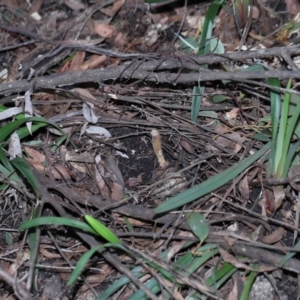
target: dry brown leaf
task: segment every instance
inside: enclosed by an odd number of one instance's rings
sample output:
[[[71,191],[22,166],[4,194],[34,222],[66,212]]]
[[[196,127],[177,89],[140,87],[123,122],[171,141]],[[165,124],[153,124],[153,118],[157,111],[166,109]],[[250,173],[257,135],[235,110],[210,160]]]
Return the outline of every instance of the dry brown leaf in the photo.
[[[270,234],[265,236],[261,238],[262,242],[266,243],[267,244],[273,244],[277,242],[281,241],[285,233],[285,232],[284,228],[280,227],[279,227]]]
[[[86,53],[82,51],[78,51],[75,55],[72,61],[71,62],[69,70],[70,72],[73,71],[79,71],[84,61]]]
[[[297,15],[300,11],[300,5],[299,1],[295,0],[286,0],[286,8],[288,12],[292,15]]]
[[[124,187],[121,183],[115,182],[113,182],[111,188],[112,192],[111,190],[111,199],[112,199],[116,201],[121,201],[123,199],[124,193]]]
[[[279,186],[274,186],[272,187],[274,198],[274,213],[282,204],[283,200],[285,197],[285,192],[283,188]]]
[[[100,21],[95,21],[94,24],[94,33],[98,34],[100,37],[105,38],[111,38],[115,32],[115,28],[114,26],[103,23]]]
[[[24,149],[26,150],[27,154],[33,158],[35,162],[39,162],[44,163],[45,161],[45,155],[38,151],[30,147],[25,146]]]
[[[61,258],[61,255],[56,253],[50,252],[46,249],[51,247],[47,246],[43,246],[41,247],[40,248],[40,253],[41,253],[47,258],[53,259],[54,258]]]
[[[115,1],[112,7],[113,8],[104,8],[100,10],[103,13],[111,17],[113,17],[119,10],[124,4],[125,2],[125,0],[118,0],[116,1]]]
[[[71,177],[67,169],[63,166],[54,166],[50,169],[52,170],[52,174],[55,179],[63,179],[67,180],[71,179]],[[44,173],[45,171],[45,166],[42,162],[36,161],[33,159],[26,158],[26,162],[27,161],[32,164],[37,171]]]
[[[239,299],[238,294],[238,290],[237,281],[238,280],[234,279],[234,284],[231,291],[227,297],[226,300],[237,300]]]
[[[5,6],[10,9],[18,9],[19,7],[18,1],[16,0],[1,0],[1,4]]]
[[[83,70],[93,69],[99,67],[99,65],[106,61],[107,58],[106,55],[92,55],[91,57],[82,64],[80,69]]]
[[[233,108],[233,109],[226,113],[225,116],[226,114],[226,119],[229,121],[236,118],[239,113],[239,108]]]
[[[81,2],[83,1],[77,0],[64,0],[64,4],[66,5],[73,10],[75,10],[75,11],[84,9],[87,7]]]
[[[249,199],[250,191],[248,181],[248,176],[244,176],[244,178],[242,180],[239,185],[240,191],[243,197],[248,200]]]
[[[73,89],[79,94],[88,99],[95,100],[97,99],[86,89],[78,88]]]
[[[30,254],[29,249],[26,248],[21,251],[18,252],[18,254],[17,258],[14,263],[10,265],[8,272],[10,275],[14,275],[16,271],[24,262],[29,260],[30,258]]]

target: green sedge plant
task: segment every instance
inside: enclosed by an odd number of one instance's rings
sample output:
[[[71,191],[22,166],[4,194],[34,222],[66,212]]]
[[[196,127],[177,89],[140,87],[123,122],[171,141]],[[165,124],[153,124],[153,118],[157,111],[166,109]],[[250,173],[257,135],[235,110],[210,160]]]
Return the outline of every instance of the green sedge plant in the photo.
[[[177,289],[186,286],[180,281],[181,276],[187,279],[192,277],[200,268],[210,260],[219,254],[218,245],[211,243],[205,243],[207,237],[209,233],[209,226],[205,219],[201,214],[195,212],[187,215],[187,220],[191,230],[199,242],[198,246],[192,247],[195,242],[187,242],[182,246],[182,250],[186,249],[183,255],[174,261],[169,262],[169,257],[171,249],[167,249],[160,254],[159,260],[150,259],[140,254],[140,259],[158,274]],[[27,230],[38,226],[53,225],[60,225],[69,226],[100,237],[108,242],[94,247],[83,254],[77,263],[75,268],[71,274],[67,284],[69,286],[79,279],[88,262],[97,251],[102,248],[117,248],[127,253],[132,257],[136,257],[128,246],[121,242],[119,238],[107,227],[97,220],[90,216],[85,216],[85,222],[80,221],[67,218],[53,217],[48,217],[34,218],[21,224],[19,231]],[[205,284],[199,289],[191,289],[189,299],[197,299],[200,294],[202,299],[208,299],[236,272],[236,268],[226,262],[225,264],[213,268],[210,276],[205,280]],[[164,299],[173,299],[172,293],[168,288],[163,286],[155,277],[152,277],[145,282],[145,286],[155,294],[160,295],[164,295]],[[97,298],[97,300],[104,300],[108,299],[115,293],[131,281],[127,276],[122,276],[114,282],[102,293]],[[137,259],[137,265],[132,267],[130,271],[138,278],[145,276],[148,272],[139,264]],[[148,299],[142,290],[137,290],[128,298],[132,300]],[[160,260],[169,265],[168,269],[162,267]]]
[[[15,132],[17,133],[20,140],[30,136],[35,132],[41,128],[45,127],[49,125],[56,127],[62,134],[64,139],[66,138],[65,135],[58,126],[41,117],[25,117],[25,113],[20,113],[14,117],[14,119],[7,124],[0,128],[0,167],[1,181],[0,190],[4,190],[12,183],[16,188],[16,185],[20,187],[25,183],[29,185],[37,197],[39,193],[35,179],[30,169],[22,157],[17,157],[11,160],[8,159],[4,149],[8,145],[11,135]],[[3,112],[8,109],[4,106],[0,106],[0,112]],[[32,122],[31,133],[26,125],[26,124]],[[26,181],[22,182],[24,178]]]

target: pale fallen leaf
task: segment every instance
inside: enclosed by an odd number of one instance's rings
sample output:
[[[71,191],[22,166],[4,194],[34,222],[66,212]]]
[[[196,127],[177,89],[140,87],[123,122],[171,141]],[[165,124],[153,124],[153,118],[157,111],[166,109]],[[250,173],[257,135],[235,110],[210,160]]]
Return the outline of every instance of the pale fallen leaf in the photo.
[[[20,140],[18,135],[16,131],[10,136],[10,140],[8,152],[11,160],[17,157],[22,157],[22,152]]]
[[[86,6],[81,2],[83,1],[77,0],[64,0],[65,5],[66,5],[73,10],[81,10],[86,8]]]
[[[115,27],[111,25],[103,23],[100,21],[95,21],[94,24],[94,33],[98,34],[100,37],[104,38],[108,38],[112,37],[115,31]]]
[[[96,68],[101,64],[106,61],[107,58],[106,55],[93,55],[81,65],[80,69],[83,70],[92,69]]]
[[[84,61],[86,53],[83,51],[78,51],[75,55],[70,65],[69,71],[71,72],[72,71],[79,71]]]

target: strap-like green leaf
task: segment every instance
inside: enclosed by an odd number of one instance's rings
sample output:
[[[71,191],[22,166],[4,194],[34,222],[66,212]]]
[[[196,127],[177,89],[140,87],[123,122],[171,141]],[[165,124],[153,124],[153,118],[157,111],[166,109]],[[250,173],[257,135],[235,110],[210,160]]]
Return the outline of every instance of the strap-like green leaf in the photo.
[[[27,221],[26,221],[19,226],[18,230],[21,231],[34,227],[38,226],[47,225],[63,225],[72,227],[76,228],[89,232],[93,234],[97,234],[98,233],[92,229],[89,225],[83,222],[77,220],[65,218],[57,217],[39,217],[41,218],[34,219]]]
[[[108,228],[99,221],[94,218],[90,216],[86,215],[85,218],[88,223],[98,234],[111,243],[122,244],[122,243],[118,237]]]
[[[266,153],[270,149],[271,143],[269,142],[261,149],[254,154],[233,166],[218,174],[209,179],[204,182],[185,191],[176,196],[171,198],[159,206],[155,209],[155,213],[158,214],[163,213],[182,206],[191,202],[209,193],[214,191],[222,186],[234,178],[250,166],[254,162]]]
[[[19,157],[17,157],[10,161],[13,166],[21,173],[28,182],[32,188],[37,198],[38,196],[39,198],[39,192],[37,183],[35,178],[31,170],[23,159]]]

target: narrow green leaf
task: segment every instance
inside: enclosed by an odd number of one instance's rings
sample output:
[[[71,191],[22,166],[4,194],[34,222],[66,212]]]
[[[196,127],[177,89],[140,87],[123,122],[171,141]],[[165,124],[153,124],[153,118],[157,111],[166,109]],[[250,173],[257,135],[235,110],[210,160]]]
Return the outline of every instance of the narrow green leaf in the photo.
[[[127,277],[126,276],[122,276],[121,278],[113,282],[113,284],[100,295],[97,299],[98,300],[106,300],[112,295],[125,285],[129,283],[130,283],[131,280]],[[132,273],[138,278],[146,274],[141,266],[138,266],[131,270]]]
[[[39,192],[37,183],[35,178],[31,170],[23,159],[19,157],[17,157],[10,161],[13,166],[21,173],[28,182],[32,188],[37,198],[38,196],[39,198]]]
[[[285,143],[290,143],[290,138],[288,141],[286,135],[288,123],[288,117],[290,98],[290,93],[286,93],[284,99],[280,121],[279,130],[276,143],[276,151],[274,165],[274,170],[277,178],[283,177],[282,176],[282,168],[279,168],[279,164],[284,165],[287,153],[288,147]],[[290,89],[291,85],[291,81],[290,79],[287,85],[287,89]]]
[[[240,300],[248,300],[249,298],[250,293],[251,289],[252,286],[256,276],[257,276],[257,272],[253,271],[251,271],[249,276],[248,277],[246,281],[241,295]],[[250,266],[254,269],[259,269],[259,264],[250,264]]]
[[[38,226],[47,225],[63,225],[72,227],[77,228],[82,230],[93,234],[97,234],[97,232],[87,224],[83,222],[76,220],[66,218],[56,217],[39,217],[41,218],[34,219],[27,221],[23,222],[19,227],[18,230],[21,231],[34,227]]]
[[[180,207],[193,201],[209,193],[214,191],[222,186],[234,178],[250,166],[254,162],[266,153],[271,147],[271,143],[269,142],[263,147],[253,155],[248,157],[242,161],[230,167],[224,171],[216,175],[202,183],[187,190],[169,199],[163,203],[155,209],[155,214],[159,214]]]
[[[124,217],[124,221],[126,225],[129,232],[134,232],[134,229],[132,225],[127,217]]]
[[[85,215],[85,218],[88,223],[98,234],[99,235],[111,243],[122,244],[122,243],[118,237],[108,228],[99,221],[92,217],[87,215]]]
[[[187,218],[187,223],[188,221],[189,226],[193,232],[195,236],[197,236],[202,244],[205,240],[207,237],[209,233],[209,226],[207,222],[206,221],[204,216],[196,212],[192,212]]]
[[[202,87],[194,86],[193,91],[192,101],[191,112],[191,120],[195,123],[198,117],[201,106],[203,95],[205,88],[206,87]]]
[[[207,12],[206,12],[201,34],[199,41],[199,46],[198,55],[205,55],[209,53],[210,51],[210,42],[209,40],[211,39],[214,22],[215,19],[222,4],[223,4],[223,0],[215,0],[209,7]]]
[[[297,150],[300,144],[300,139],[296,142],[290,145],[287,157],[285,163],[282,173],[282,177],[286,177],[290,168],[292,164],[292,162],[297,152]]]
[[[67,286],[71,286],[77,279],[80,275],[84,268],[87,264],[90,259],[99,249],[104,248],[116,247],[121,249],[127,251],[122,245],[108,243],[106,244],[105,244],[94,247],[81,256],[81,257],[77,263],[75,268],[71,274],[71,275],[67,283]]]
[[[7,138],[22,125],[28,122],[37,122],[36,127],[33,127],[37,129],[41,127],[49,125],[53,126],[57,129],[64,135],[65,135],[61,129],[56,125],[50,122],[44,118],[38,117],[31,117],[29,118],[25,118],[19,119],[8,124],[2,127],[0,131],[0,142],[2,142]],[[20,139],[30,134],[28,130],[28,128],[26,132],[26,127],[24,127],[24,129],[20,131],[20,136],[19,134]]]
[[[279,264],[279,268],[282,268],[286,262],[292,258],[292,257],[298,253],[300,252],[288,252],[290,253],[286,254]],[[298,251],[300,248],[300,241],[298,241],[296,245],[295,244],[294,249]]]
[[[208,277],[206,281],[205,282],[207,286],[212,286],[214,283],[214,281],[217,281],[216,286],[217,288],[221,286],[227,279],[231,277],[234,272],[236,272],[237,269],[231,265],[232,264],[226,262],[221,269],[217,271],[217,273],[213,276],[215,277],[213,280],[212,276]]]
[[[11,164],[5,154],[2,147],[0,147],[0,160],[2,164],[3,164],[5,168],[11,172],[15,171],[14,170]],[[1,128],[0,130],[1,132]]]
[[[272,141],[275,142],[277,137],[277,132],[278,132],[280,116],[281,108],[281,99],[280,92],[276,91],[270,90],[270,97],[271,111],[271,115],[272,137]],[[270,78],[268,79],[269,85],[276,87],[281,87],[280,82],[277,78]]]
[[[300,113],[300,101],[297,105],[293,115],[292,116],[290,122],[286,131],[286,135],[285,136],[283,149],[281,155],[281,159],[278,168],[278,174],[281,178],[283,175],[283,170],[286,169],[286,160],[290,146],[291,140],[297,123],[299,119]],[[289,101],[290,98],[290,94],[286,92],[286,96]],[[290,83],[291,79],[289,82]],[[290,88],[289,84],[288,85]]]
[[[219,95],[214,95],[211,97],[211,101],[214,103],[220,103],[230,99],[227,95],[217,94]]]

